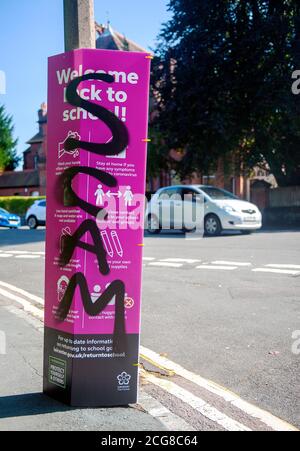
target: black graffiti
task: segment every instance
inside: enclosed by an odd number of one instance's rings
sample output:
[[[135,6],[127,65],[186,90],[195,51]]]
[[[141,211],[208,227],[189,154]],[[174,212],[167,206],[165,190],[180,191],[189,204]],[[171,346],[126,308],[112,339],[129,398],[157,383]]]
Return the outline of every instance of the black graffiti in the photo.
[[[83,273],[79,272],[72,276],[66,291],[55,316],[58,321],[65,321],[70,311],[77,286],[79,287],[85,312],[91,316],[97,316],[104,310],[113,298],[115,299],[114,346],[114,350],[124,350],[126,346],[125,313],[124,299],[125,295],[125,284],[120,280],[114,280],[96,302],[92,302],[86,278]],[[109,111],[102,107],[82,99],[77,92],[80,83],[89,80],[99,80],[110,84],[115,80],[112,76],[105,74],[90,74],[78,78],[72,81],[67,88],[66,93],[67,101],[72,105],[82,108],[97,117],[108,126],[113,136],[109,143],[94,143],[68,138],[65,144],[65,150],[80,148],[99,155],[118,155],[129,145],[129,135],[125,124]],[[76,246],[97,255],[99,270],[103,275],[109,274],[110,270],[108,265],[101,235],[94,220],[85,220],[71,237],[64,237],[62,251],[60,257],[60,263],[63,268],[70,262]],[[60,201],[67,207],[73,207],[77,206],[95,218],[103,209],[81,199],[73,189],[72,185],[75,177],[79,174],[85,174],[95,178],[108,187],[116,187],[118,183],[115,177],[103,171],[93,168],[80,166],[68,168],[63,173],[60,179]],[[94,245],[84,243],[81,239],[88,231],[91,235]]]
[[[90,294],[87,282],[84,274],[79,272],[72,277],[66,291],[64,296],[56,313],[56,320],[63,321],[66,319],[71,308],[76,288],[79,287],[85,312],[91,316],[97,316],[106,308],[113,298],[115,298],[115,314],[114,337],[114,351],[120,351],[124,348],[122,340],[126,333],[125,324],[125,307],[124,303],[125,291],[125,286],[123,282],[119,280],[114,280],[102,295],[93,304]]]
[[[81,148],[100,155],[106,155],[110,156],[117,155],[123,151],[129,145],[129,134],[126,125],[121,121],[111,112],[103,107],[90,102],[81,98],[77,92],[77,90],[81,82],[89,80],[98,80],[113,84],[114,80],[113,76],[106,74],[88,74],[73,80],[68,86],[66,92],[66,100],[72,105],[82,108],[98,118],[108,126],[112,134],[112,140],[108,143],[104,143],[100,144],[77,140],[73,138],[68,138],[65,144],[65,149],[69,151],[77,148]]]
[[[106,257],[107,253],[104,247],[100,232],[96,224],[93,220],[85,220],[73,235],[64,237],[62,251],[60,257],[60,266],[64,267],[69,263],[73,255],[75,248],[78,247],[91,253],[94,253],[97,257],[99,269],[102,275],[106,275],[110,272]],[[94,244],[90,244],[80,240],[86,233],[90,233],[93,243]]]

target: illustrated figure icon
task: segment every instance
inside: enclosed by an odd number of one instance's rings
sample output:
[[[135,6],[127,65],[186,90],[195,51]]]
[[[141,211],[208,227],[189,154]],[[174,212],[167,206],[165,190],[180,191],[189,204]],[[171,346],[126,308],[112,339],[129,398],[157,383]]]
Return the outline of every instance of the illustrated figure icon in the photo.
[[[62,300],[64,296],[68,286],[69,285],[69,281],[68,277],[64,276],[63,276],[58,280],[57,284],[57,288],[58,302],[60,303]]]
[[[133,197],[134,197],[130,186],[127,186],[126,191],[125,191],[123,196],[125,201],[125,206],[128,207],[126,206],[131,206],[132,204]]]
[[[103,206],[104,202],[104,198],[105,194],[102,188],[102,185],[98,185],[98,187],[95,193],[96,201],[96,205],[99,206]]]
[[[132,309],[134,307],[135,303],[133,299],[134,298],[131,298],[126,292],[125,295],[124,304],[126,309]]]
[[[116,251],[119,257],[123,257],[124,252],[118,235],[116,231],[113,231],[109,234],[106,230],[101,232],[102,239],[107,253],[111,258],[114,257]]]
[[[94,304],[97,301],[101,294],[101,286],[99,285],[95,285],[94,287],[94,291],[91,295],[91,299]]]
[[[112,300],[108,303],[108,306],[113,306],[115,305],[116,297],[117,296],[113,296]],[[106,290],[109,288],[110,284],[109,282],[106,286]]]
[[[102,231],[101,234],[103,241],[104,245],[108,255],[111,257],[115,256],[114,255],[114,253],[110,239],[108,234],[107,231]]]
[[[62,229],[62,232],[60,240],[60,251],[63,252],[64,248],[64,243],[67,236],[72,236],[72,232],[70,228],[71,227],[64,227],[66,228]]]
[[[63,157],[65,153],[73,156],[73,158],[75,158],[79,156],[79,150],[78,148],[74,149],[68,149],[68,140],[72,139],[79,140],[79,142],[81,138],[79,134],[76,132],[69,131],[67,138],[63,141],[64,142],[59,143],[58,154],[59,159]]]
[[[111,234],[111,235],[113,242],[114,246],[119,257],[123,257],[123,249],[118,235],[116,231],[112,231]]]

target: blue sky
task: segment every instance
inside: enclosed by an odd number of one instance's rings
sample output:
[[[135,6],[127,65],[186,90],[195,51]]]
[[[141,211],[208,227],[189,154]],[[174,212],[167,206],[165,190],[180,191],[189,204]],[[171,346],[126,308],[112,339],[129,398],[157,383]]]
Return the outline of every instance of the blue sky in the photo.
[[[19,139],[18,150],[21,154],[26,149],[26,143],[37,131],[37,111],[42,102],[47,100],[47,57],[64,52],[63,25],[63,0],[0,0],[0,71],[4,71],[6,75],[6,95],[0,95],[0,103],[5,105],[8,113],[12,115],[15,123],[15,136]],[[95,0],[95,16],[98,23],[106,22],[109,16],[112,27],[146,48],[153,47],[162,23],[168,20],[170,14],[167,10],[168,0],[154,0],[150,1],[132,0],[114,0],[108,3],[101,0]]]

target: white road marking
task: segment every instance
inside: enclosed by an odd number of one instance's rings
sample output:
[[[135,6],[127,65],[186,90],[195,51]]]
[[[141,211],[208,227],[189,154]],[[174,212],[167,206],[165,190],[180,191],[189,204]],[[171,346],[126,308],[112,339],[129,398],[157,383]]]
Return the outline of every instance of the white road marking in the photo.
[[[5,251],[3,252],[8,252],[9,254],[18,255],[27,254],[31,252],[25,251]]]
[[[215,265],[228,265],[233,266],[248,267],[252,266],[252,263],[246,262],[242,262],[224,261],[213,261],[212,264]]]
[[[1,286],[17,293],[24,296],[29,299],[40,304],[44,306],[44,299],[43,299],[28,292],[22,289],[8,283],[1,281],[0,282],[0,286]]]
[[[160,261],[162,262],[179,263],[189,263],[187,264],[199,263],[202,261],[200,260],[193,259],[175,258],[169,258],[165,259],[161,259]]]
[[[148,257],[143,257],[143,261],[154,261],[155,259],[156,258]]]
[[[17,251],[13,250],[9,251],[5,250],[0,250],[0,253],[9,254],[11,254],[15,256],[27,255],[44,256],[45,256],[45,252],[41,251]]]
[[[170,411],[157,400],[147,393],[140,389],[138,403],[147,413],[153,417],[158,419],[168,430],[175,431],[195,431],[195,429],[193,428],[181,418]]]
[[[232,271],[238,269],[236,266],[226,266],[204,265],[200,265],[202,266],[197,266],[196,269],[202,269],[215,270],[219,270]]]
[[[184,265],[182,264],[176,263],[160,262],[152,262],[154,263],[149,263],[149,266],[165,267],[180,268]]]
[[[11,254],[0,254],[0,258],[6,258],[13,257],[13,255]]]
[[[223,399],[252,417],[259,420],[275,431],[299,431],[295,427],[265,411],[243,400],[239,396],[223,387],[198,375],[184,368],[170,360],[142,346],[140,348],[141,356],[147,359],[157,363],[160,366],[166,368],[171,371],[197,385],[222,398]]]
[[[3,289],[1,287],[0,289],[0,295],[4,296],[6,298],[16,302],[21,305],[24,309],[26,311],[32,314],[42,320],[43,320],[44,316],[44,314],[42,310],[34,306],[28,301]]]
[[[11,313],[27,322],[41,333],[44,333],[44,329],[43,320],[42,318],[39,319],[20,308],[13,305],[8,305],[3,307],[3,308]]]
[[[269,264],[264,266],[277,269],[291,269],[300,270],[300,265],[283,264]]]
[[[268,273],[281,274],[292,275],[297,276],[295,275],[300,275],[300,271],[281,269],[262,268],[258,268],[251,270],[256,273]]]
[[[163,379],[157,377],[152,374],[144,372],[144,376],[146,380],[159,387],[177,398],[190,406],[202,415],[215,423],[219,425],[228,431],[252,431],[249,428],[224,414],[200,398],[194,395],[185,389],[177,385],[169,380]]]
[[[179,365],[147,348],[140,346],[140,350],[141,356],[156,363],[160,366],[166,368],[170,371],[222,398],[223,399],[252,417],[257,419],[276,431],[299,431],[295,427],[265,411],[243,400],[237,395],[224,388],[185,369]],[[215,414],[218,421],[222,421],[222,426],[232,427],[240,424],[233,420],[207,404],[201,399],[196,397],[189,392],[172,383],[171,392],[184,402],[191,396],[192,403],[199,412],[202,413],[198,408],[203,410],[208,418],[207,414],[212,415],[215,419]],[[43,321],[44,315],[42,310],[34,306],[28,301],[0,287],[0,294],[6,298],[14,301],[21,305],[25,311],[29,313]],[[1,281],[1,285],[20,293],[26,293],[26,296],[33,299],[37,297],[16,287]],[[147,373],[147,380],[151,376],[155,378],[155,386],[160,382],[170,384],[168,380],[159,379],[154,376]],[[170,386],[164,385],[162,388],[169,391]],[[207,411],[206,406],[210,406]]]
[[[188,234],[185,238],[185,240],[188,241],[196,241],[203,240],[204,238],[203,234],[202,234],[197,238],[191,238]]]
[[[39,259],[40,257],[39,255],[35,255],[27,254],[25,255],[21,254],[23,255],[18,255],[14,258],[19,259]]]

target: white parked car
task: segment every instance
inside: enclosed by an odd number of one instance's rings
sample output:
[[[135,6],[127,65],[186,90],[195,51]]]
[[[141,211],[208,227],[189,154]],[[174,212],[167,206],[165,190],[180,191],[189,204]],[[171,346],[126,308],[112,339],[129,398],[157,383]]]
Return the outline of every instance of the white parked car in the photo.
[[[201,220],[204,227],[205,234],[209,236],[219,236],[223,230],[236,230],[240,231],[244,234],[249,234],[261,228],[262,226],[262,215],[257,206],[251,203],[242,200],[231,193],[221,189],[212,186],[198,185],[182,185],[162,188],[153,196],[147,207],[146,214],[146,227],[150,233],[158,233],[163,229],[173,228],[177,229],[190,230],[195,229],[195,206],[198,201],[201,205]]]
[[[39,201],[35,201],[33,205],[27,211],[25,219],[26,219],[26,223],[29,227],[31,229],[35,229],[39,226],[44,226],[46,223],[46,200],[37,200]]]

